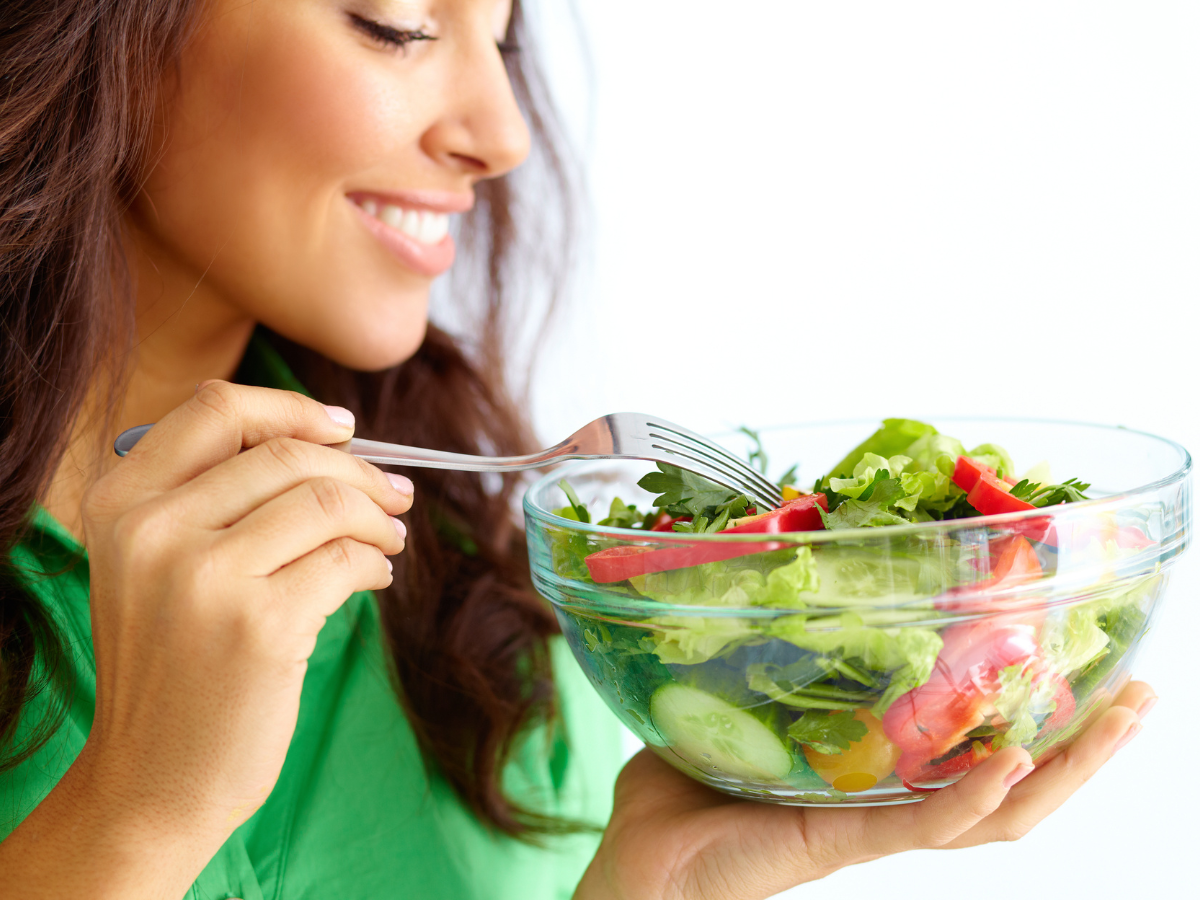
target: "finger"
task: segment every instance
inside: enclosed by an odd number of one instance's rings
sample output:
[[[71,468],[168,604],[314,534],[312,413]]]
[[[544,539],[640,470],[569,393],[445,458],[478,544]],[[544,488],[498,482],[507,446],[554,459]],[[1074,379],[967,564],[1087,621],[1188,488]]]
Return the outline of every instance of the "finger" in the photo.
[[[944,846],[988,817],[1000,806],[1013,783],[1032,770],[1032,763],[1027,752],[1017,746],[1000,751],[975,768],[957,783],[930,795],[920,803],[868,809],[856,823],[857,837],[842,846],[853,848],[849,855],[855,858],[841,863],[862,861],[909,850]],[[841,810],[820,810],[826,815],[837,815]]]
[[[319,444],[333,444],[348,440],[353,434],[353,417],[347,410],[325,406],[299,393],[213,381],[203,384],[193,397],[159,421],[136,445],[119,468],[126,467],[143,496],[171,490],[221,462],[237,455],[243,448],[252,447],[278,437],[291,437]]]
[[[313,478],[324,477],[336,479],[360,491],[391,515],[399,515],[412,507],[413,483],[405,476],[389,474],[347,453],[295,438],[274,438],[210,469],[174,491],[172,502],[178,515],[195,525],[215,529],[228,527],[264,504]]]
[[[378,548],[347,537],[343,537],[323,545],[279,570],[269,577],[268,582],[276,599],[275,607],[284,621],[293,622],[307,614],[315,618],[307,623],[314,634],[320,628],[324,618],[334,613],[353,592],[367,590],[380,590],[392,584],[391,565]]]
[[[1119,694],[1113,705],[1127,708],[1132,710],[1136,713],[1139,720],[1144,719],[1157,700],[1154,690],[1149,684],[1144,682],[1132,681]]]
[[[320,546],[344,537],[378,548],[383,554],[392,555],[401,552],[404,546],[405,528],[402,522],[389,516],[365,493],[335,478],[322,477],[309,480],[264,504],[221,533],[217,543],[218,552],[232,561],[236,570],[259,576],[268,575],[310,553]]]
[[[1065,750],[1045,763],[1013,789],[998,811],[956,839],[949,847],[966,847],[994,841],[1018,840],[1060,806],[1098,771],[1116,750],[1142,730],[1136,709],[1148,709],[1147,701],[1153,698],[1153,690],[1143,682],[1133,682],[1127,686],[1114,704]]]

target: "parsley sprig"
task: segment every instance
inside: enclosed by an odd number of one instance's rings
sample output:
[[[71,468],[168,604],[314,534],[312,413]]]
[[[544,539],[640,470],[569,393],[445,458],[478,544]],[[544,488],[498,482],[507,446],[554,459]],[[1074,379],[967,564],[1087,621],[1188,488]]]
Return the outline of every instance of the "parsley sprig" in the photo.
[[[658,471],[649,473],[639,480],[638,485],[649,492],[658,494],[653,505],[675,517],[691,517],[691,522],[675,522],[674,529],[681,532],[702,533],[719,531],[726,527],[730,520],[744,515],[749,501],[746,495],[734,492],[686,470],[659,461]]]
[[[837,754],[849,749],[851,742],[859,742],[868,734],[868,727],[856,718],[854,712],[850,710],[827,713],[822,710],[808,710],[788,728],[788,735],[799,744],[808,746],[814,751],[828,755]]]
[[[1072,478],[1061,484],[1044,485],[1024,479],[1017,483],[1011,490],[1012,495],[1039,508],[1067,502],[1075,502],[1089,499],[1084,493],[1092,486],[1088,483],[1082,483],[1078,479]]]

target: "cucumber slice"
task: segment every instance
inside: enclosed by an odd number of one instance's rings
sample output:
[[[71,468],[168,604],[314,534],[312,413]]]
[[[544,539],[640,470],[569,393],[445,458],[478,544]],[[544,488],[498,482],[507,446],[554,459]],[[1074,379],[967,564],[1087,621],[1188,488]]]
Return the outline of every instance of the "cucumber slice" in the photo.
[[[679,757],[706,772],[714,770],[739,778],[776,781],[784,779],[792,769],[793,760],[780,737],[753,715],[705,691],[671,682],[659,688],[650,699],[651,720],[670,747]]]

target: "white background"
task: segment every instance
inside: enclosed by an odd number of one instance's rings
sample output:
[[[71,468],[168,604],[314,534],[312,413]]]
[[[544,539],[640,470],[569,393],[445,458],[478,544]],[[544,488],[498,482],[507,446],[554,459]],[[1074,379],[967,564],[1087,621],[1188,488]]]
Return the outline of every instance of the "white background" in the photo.
[[[1200,291],[1200,5],[1191,2],[811,3],[794,0],[581,0],[579,8],[593,69],[589,100],[576,37],[557,0],[541,0],[554,80],[583,144],[594,205],[593,248],[568,310],[544,353],[535,383],[535,415],[542,437],[555,441],[597,415],[627,409],[655,412],[699,430],[882,415],[994,414],[1084,420],[1141,427],[1200,449],[1197,304]],[[831,893],[921,900],[958,893],[1060,897],[1178,896],[1196,891],[1200,804],[1200,565],[1183,563],[1138,668],[1162,696],[1141,735],[1065,807],[1021,842],[952,853],[921,852],[852,868],[786,897]]]

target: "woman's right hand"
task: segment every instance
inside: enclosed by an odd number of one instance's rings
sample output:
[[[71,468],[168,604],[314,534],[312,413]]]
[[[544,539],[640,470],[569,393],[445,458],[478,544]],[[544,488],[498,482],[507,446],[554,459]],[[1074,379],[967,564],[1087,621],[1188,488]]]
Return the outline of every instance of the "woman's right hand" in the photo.
[[[412,506],[412,483],[324,445],[345,441],[354,433],[351,414],[290,392],[212,382],[200,386],[195,396],[158,422],[125,459],[87,491],[83,508],[85,543],[89,552],[93,637],[97,675],[95,720],[84,749],[64,779],[0,848],[0,872],[16,877],[21,844],[40,844],[43,852],[62,841],[57,878],[77,896],[180,896],[232,831],[264,802],[280,772],[295,725],[306,666],[324,622],[353,591],[382,588],[391,583],[389,556],[404,549],[404,526],[394,517]],[[85,848],[80,841],[94,819],[110,846]],[[115,874],[93,854],[105,851],[129,864]],[[25,896],[40,896],[36,883],[20,879]],[[104,871],[105,881],[92,885],[89,872]]]

